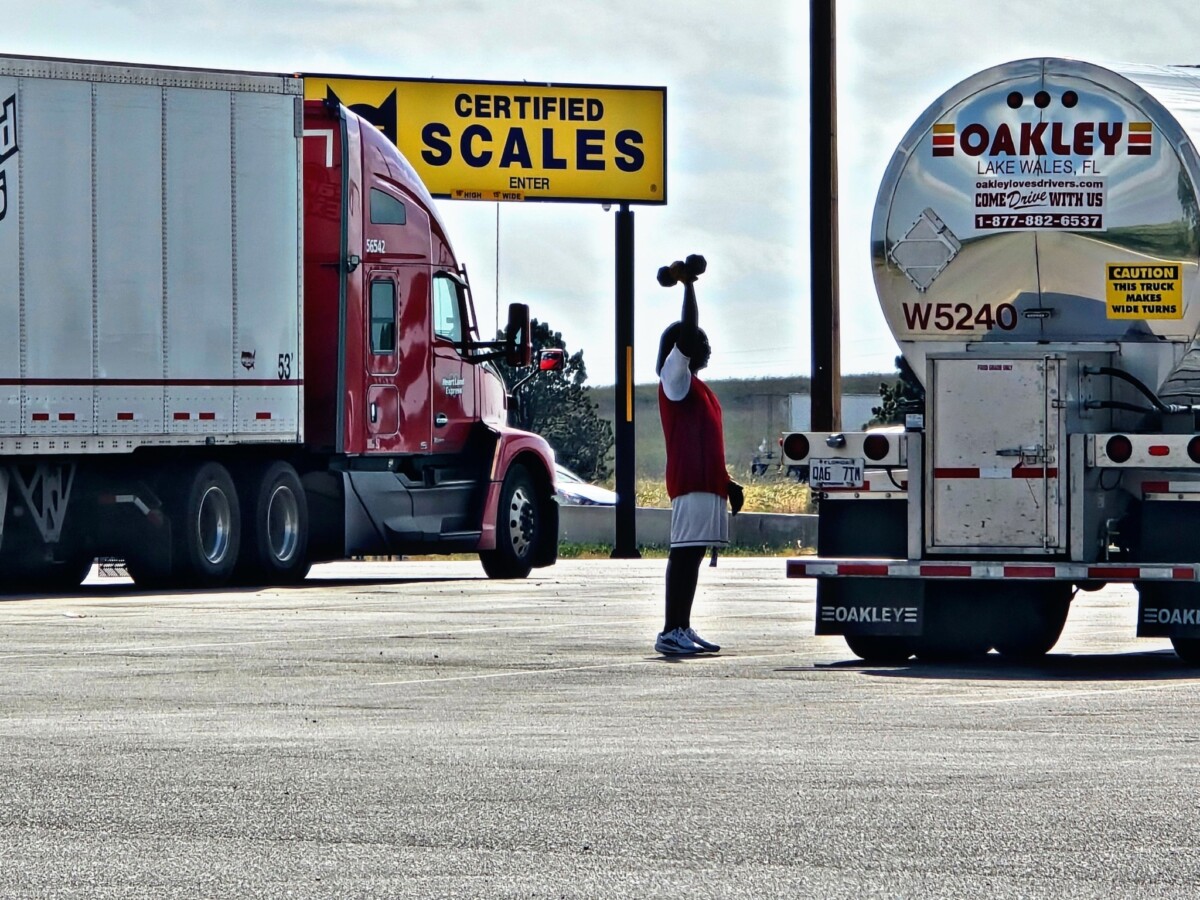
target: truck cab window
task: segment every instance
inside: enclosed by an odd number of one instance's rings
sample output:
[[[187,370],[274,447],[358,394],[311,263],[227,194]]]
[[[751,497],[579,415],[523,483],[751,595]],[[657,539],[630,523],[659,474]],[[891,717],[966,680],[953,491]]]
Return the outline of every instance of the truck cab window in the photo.
[[[397,225],[406,225],[406,209],[402,201],[378,189],[372,188],[370,192],[370,220],[372,224]]]
[[[463,325],[459,286],[453,279],[443,276],[437,276],[433,282],[433,295],[434,331],[437,336],[458,344],[463,342]]]
[[[376,355],[392,354],[396,352],[395,296],[395,284],[389,281],[375,281],[371,283],[370,302],[370,334],[371,352]]]

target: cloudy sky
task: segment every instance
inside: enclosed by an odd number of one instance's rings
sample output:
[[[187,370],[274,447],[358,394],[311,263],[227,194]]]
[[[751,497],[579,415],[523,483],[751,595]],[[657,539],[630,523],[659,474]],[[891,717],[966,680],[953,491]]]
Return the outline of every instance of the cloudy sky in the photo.
[[[661,289],[654,280],[657,267],[692,252],[705,253],[711,266],[699,289],[702,323],[715,339],[710,378],[808,374],[808,3],[790,0],[268,0],[5,0],[0,52],[279,72],[306,71],[401,77],[666,86],[668,99],[668,206],[636,208],[636,381],[652,381],[658,333],[677,316],[681,292]],[[887,160],[911,122],[942,92],[974,72],[1009,59],[1050,55],[1105,61],[1200,64],[1200,5],[1193,0],[1157,0],[1134,6],[1123,0],[1007,0],[1002,4],[972,0],[842,0],[837,4],[842,367],[844,373],[891,371],[896,349],[877,306],[869,271],[868,238],[873,201]],[[592,385],[612,384],[614,376],[614,215],[590,204],[502,204],[492,204],[442,201],[442,211],[473,282],[481,323],[490,330],[498,305],[520,300],[563,334],[571,351],[583,349]]]

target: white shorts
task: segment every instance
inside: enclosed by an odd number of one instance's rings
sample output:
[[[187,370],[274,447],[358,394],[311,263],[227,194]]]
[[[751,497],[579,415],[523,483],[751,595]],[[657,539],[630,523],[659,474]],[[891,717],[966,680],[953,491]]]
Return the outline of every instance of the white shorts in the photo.
[[[672,547],[703,546],[725,546],[729,544],[727,500],[713,493],[694,492],[675,498],[672,502],[671,536],[670,541]]]

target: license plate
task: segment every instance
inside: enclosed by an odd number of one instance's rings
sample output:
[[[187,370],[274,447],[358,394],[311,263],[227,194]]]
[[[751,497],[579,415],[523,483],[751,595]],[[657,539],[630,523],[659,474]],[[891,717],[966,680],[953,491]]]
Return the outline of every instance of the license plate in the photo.
[[[809,463],[809,484],[815,487],[842,487],[849,488],[862,487],[864,480],[864,460],[858,459],[835,458],[837,459],[811,459]]]

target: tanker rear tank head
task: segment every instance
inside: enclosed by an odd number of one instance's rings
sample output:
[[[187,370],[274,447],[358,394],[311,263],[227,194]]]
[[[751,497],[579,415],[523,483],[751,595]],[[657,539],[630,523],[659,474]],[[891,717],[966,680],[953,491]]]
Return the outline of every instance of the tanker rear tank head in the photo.
[[[1135,343],[1146,374],[1161,387],[1183,368],[1200,368],[1189,352],[1200,330],[1197,272],[1200,253],[1200,69],[1122,64],[1108,68],[1069,59],[1040,58],[1008,62],[973,75],[938,98],[909,129],[887,168],[878,194],[872,227],[872,263],[878,296],[886,319],[910,365],[923,378],[927,354],[965,350],[977,343]]]

